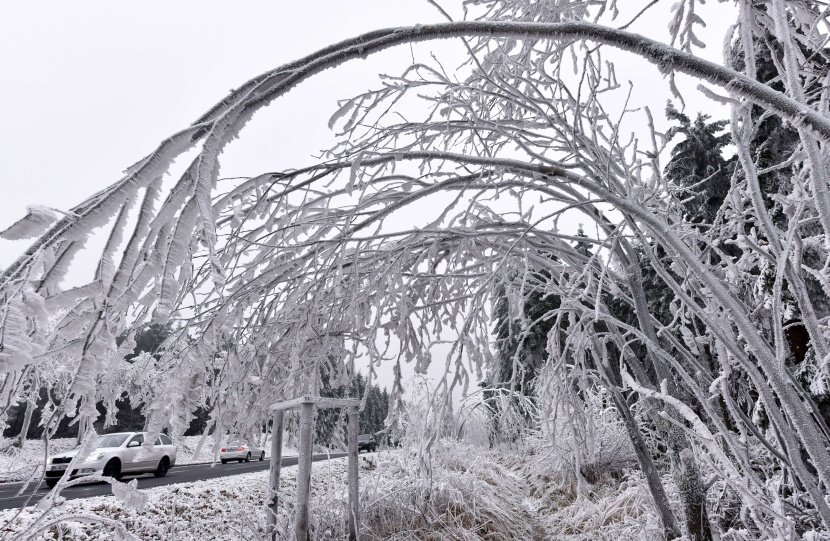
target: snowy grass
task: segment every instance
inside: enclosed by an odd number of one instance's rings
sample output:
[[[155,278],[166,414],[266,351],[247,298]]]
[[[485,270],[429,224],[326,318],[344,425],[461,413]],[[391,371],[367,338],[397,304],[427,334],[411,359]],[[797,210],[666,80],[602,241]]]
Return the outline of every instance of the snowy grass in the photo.
[[[521,479],[495,461],[493,455],[481,449],[455,443],[441,442],[432,454],[431,474],[426,474],[421,468],[416,454],[403,452],[381,455],[375,475],[367,476],[361,496],[362,518],[365,538],[373,540],[390,539],[404,540],[427,539],[487,540],[544,539],[535,521],[522,504],[526,494],[526,488]]]
[[[16,482],[40,476],[45,454],[44,444],[43,440],[25,440],[22,450],[9,445],[10,441],[0,438],[0,482]],[[202,447],[198,455],[194,454],[201,436],[190,436],[180,438],[175,442],[177,446],[177,465],[214,462],[213,440],[209,437]],[[52,439],[49,444],[49,455],[70,450],[75,447],[75,438]],[[297,456],[296,448],[283,446],[283,456]],[[265,446],[266,456],[270,456],[270,437]],[[222,444],[227,442],[223,437]]]
[[[619,475],[619,464],[600,463],[607,471],[600,471],[595,484],[582,479],[584,486],[581,495],[577,489],[577,480],[572,468],[563,468],[541,447],[502,453],[501,462],[521,475],[529,487],[529,496],[524,503],[551,538],[560,541],[663,541],[663,532],[647,484],[641,472],[635,467],[628,467]],[[737,520],[726,520],[733,515],[752,513],[738,498],[718,482],[709,491],[709,513],[721,541],[755,541],[759,539],[778,539],[760,533],[758,529],[748,527]],[[674,514],[682,524],[683,513],[677,488],[668,470],[661,477]],[[786,536],[781,539],[808,539],[812,541],[830,541],[830,532],[820,529],[820,522],[814,520],[815,526],[801,527],[795,536]],[[688,537],[683,536],[678,541],[688,541]]]
[[[534,540],[582,541],[662,539],[662,530],[642,474],[634,467],[619,475],[598,476],[601,482],[588,483],[580,495],[575,477],[553,460],[544,447],[490,450],[454,442],[437,442],[428,460],[422,460],[414,450],[395,450],[360,455],[360,515],[362,540],[462,540],[471,541]],[[142,510],[130,509],[113,496],[66,501],[46,515],[35,509],[0,511],[0,540],[11,539],[38,523],[39,533],[30,539],[80,541],[136,537],[149,540],[260,539],[264,538],[267,471],[147,489],[148,502]],[[310,530],[313,540],[346,539],[347,471],[345,457],[313,464],[310,506]],[[292,539],[296,467],[283,468],[278,519],[280,539]],[[747,541],[758,538],[755,532],[737,528],[722,529],[721,541]],[[663,479],[677,517],[681,516],[676,488],[667,474]],[[812,541],[830,541],[825,532],[803,531],[801,536]],[[193,449],[195,441],[181,445]],[[128,537],[115,531],[123,527]]]
[[[192,483],[185,483],[143,490],[150,498],[142,511],[127,508],[115,497],[96,497],[67,501],[53,511],[44,519],[43,514],[32,507],[27,508],[18,514],[17,510],[0,511],[0,523],[7,523],[5,531],[16,534],[26,530],[40,521],[41,534],[33,538],[47,540],[80,540],[109,539],[116,537],[112,528],[97,521],[115,521],[140,539],[156,540],[243,539],[261,539],[264,535],[264,521],[261,511],[265,498],[265,486],[268,472],[257,472]],[[295,484],[295,468],[286,468],[284,472],[285,486],[290,487]],[[314,467],[315,482],[325,481],[325,473],[321,476],[320,470],[339,466],[326,465]],[[96,517],[91,520],[79,517]]]
[[[547,539],[525,504],[527,488],[520,477],[495,461],[492,455],[461,445],[441,444],[433,455],[430,475],[425,474],[416,454],[400,450],[360,455],[362,540],[524,540]],[[257,540],[263,538],[265,525],[264,512],[267,472],[258,472],[211,480],[147,489],[148,501],[143,510],[129,509],[114,497],[102,497],[66,501],[45,517],[33,508],[0,512],[0,524],[7,524],[5,532],[9,538],[37,524],[41,532],[31,539],[79,541],[117,538],[114,525],[118,523],[140,539],[178,540],[229,539]],[[347,471],[345,458],[314,463],[312,474],[312,499],[310,507],[310,524],[312,539],[346,539]],[[293,537],[293,501],[296,484],[296,467],[282,469],[279,522],[282,539]]]

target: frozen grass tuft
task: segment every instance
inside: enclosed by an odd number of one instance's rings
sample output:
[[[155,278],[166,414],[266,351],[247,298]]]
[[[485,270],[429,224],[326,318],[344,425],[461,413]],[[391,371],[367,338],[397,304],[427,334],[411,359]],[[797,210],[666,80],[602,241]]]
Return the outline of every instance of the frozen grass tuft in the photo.
[[[600,539],[658,541],[663,539],[663,532],[656,515],[645,482],[638,472],[630,472],[625,480],[617,485],[607,484],[592,490],[588,496],[563,507],[548,516],[546,522],[551,531],[560,539],[587,540],[595,541]]]
[[[430,474],[425,473],[416,453],[403,452],[383,453],[378,456],[374,470],[361,469],[361,524],[362,540],[486,540],[491,541],[544,539],[534,521],[522,504],[526,494],[526,487],[520,478],[494,460],[494,456],[478,448],[442,442],[433,449]],[[344,508],[345,503],[339,494],[329,501],[317,499],[313,502],[312,525],[316,539],[342,539],[346,537]]]
[[[524,496],[524,488],[518,480],[507,473],[502,466],[485,456],[479,450],[466,447],[445,445],[435,451],[433,458],[433,471],[430,478],[417,475],[417,461],[413,456],[392,457],[388,466],[389,475],[377,478],[375,486],[366,491],[367,502],[364,512],[367,536],[371,539],[486,539],[491,540],[532,539],[535,535],[520,504]]]

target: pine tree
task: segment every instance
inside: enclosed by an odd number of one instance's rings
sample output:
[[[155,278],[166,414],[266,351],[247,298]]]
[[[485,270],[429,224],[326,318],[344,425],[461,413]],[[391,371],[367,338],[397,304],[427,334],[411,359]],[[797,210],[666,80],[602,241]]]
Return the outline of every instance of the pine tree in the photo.
[[[130,362],[142,353],[149,353],[158,359],[160,347],[172,332],[171,326],[162,324],[150,324],[138,330],[135,335],[136,346],[132,353],[125,356],[125,361]],[[117,410],[116,415],[116,424],[107,429],[111,431],[140,431],[144,429],[145,421],[145,416],[143,412],[144,405],[133,406],[127,393],[122,393],[121,397],[116,403]],[[97,406],[102,413],[100,419],[107,413],[106,407],[102,403]],[[122,334],[116,342],[119,346],[127,336]],[[200,412],[196,419],[205,419],[207,412]],[[98,429],[103,429],[102,423]]]
[[[343,398],[347,396],[353,398],[361,398],[366,397],[365,407],[359,414],[359,434],[367,433],[376,434],[384,430],[388,409],[389,394],[386,390],[381,391],[380,387],[376,384],[369,385],[366,377],[360,372],[356,373],[348,387],[332,388],[329,372],[324,369],[321,373],[320,397]],[[330,409],[318,409],[315,421],[315,444],[330,446],[337,443],[334,440],[337,432],[346,420],[345,413],[336,408]]]
[[[518,434],[517,427],[502,427],[502,419],[509,404],[514,407],[518,404],[515,396],[505,396],[510,390],[524,397],[532,397],[534,393],[534,382],[547,359],[548,336],[554,325],[553,318],[547,316],[560,307],[560,299],[552,295],[546,295],[539,286],[552,278],[550,273],[544,269],[530,273],[529,291],[525,292],[523,302],[524,314],[515,314],[508,298],[507,288],[516,286],[505,282],[498,288],[493,309],[495,324],[497,359],[496,368],[481,386],[485,388],[483,395],[489,416],[490,445],[506,438],[512,441]],[[576,245],[577,250],[588,250],[589,244],[580,242]],[[520,409],[522,416],[526,418],[527,412]],[[585,236],[580,226],[579,235]]]
[[[677,111],[670,102],[666,109],[666,117],[680,124],[670,128],[665,135],[670,140],[679,135],[683,135],[684,139],[676,144],[671,153],[671,158],[665,168],[665,177],[676,186],[683,189],[679,192],[686,220],[695,223],[712,224],[725,199],[730,187],[732,174],[736,161],[734,157],[725,160],[722,149],[732,142],[730,133],[722,133],[728,122],[723,120],[707,122],[711,116],[699,113],[693,123],[687,115]]]

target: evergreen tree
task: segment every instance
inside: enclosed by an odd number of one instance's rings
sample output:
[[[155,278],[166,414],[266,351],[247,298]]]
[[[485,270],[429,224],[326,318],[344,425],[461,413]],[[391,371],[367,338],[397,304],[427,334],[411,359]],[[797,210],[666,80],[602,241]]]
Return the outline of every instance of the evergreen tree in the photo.
[[[493,316],[496,322],[495,326],[497,357],[497,367],[481,385],[485,389],[483,394],[489,417],[489,432],[491,445],[502,439],[514,439],[520,431],[514,426],[502,426],[502,420],[509,405],[518,406],[517,397],[507,397],[506,392],[511,389],[525,397],[532,397],[534,392],[533,386],[535,380],[546,361],[548,336],[553,327],[553,318],[547,316],[560,307],[559,297],[544,294],[542,284],[551,279],[550,272],[543,269],[530,273],[528,291],[524,293],[523,314],[514,314],[507,292],[507,287],[515,287],[515,284],[504,283],[498,288],[493,309]],[[589,254],[588,243],[579,242],[575,248],[585,250]],[[580,226],[578,235],[585,236]],[[526,412],[522,412],[522,417],[526,417]]]
[[[735,158],[724,159],[723,148],[732,142],[730,133],[722,133],[728,122],[723,120],[708,122],[710,116],[699,113],[693,123],[687,115],[677,111],[670,102],[666,109],[666,116],[680,124],[667,130],[666,137],[670,140],[679,134],[685,137],[671,150],[671,158],[665,168],[664,174],[667,180],[684,189],[680,194],[685,217],[689,222],[711,224],[724,201],[730,187],[732,174],[735,164]]]
[[[158,359],[160,346],[170,335],[172,331],[169,325],[159,324],[151,324],[139,329],[135,334],[136,346],[132,353],[125,356],[125,361],[130,362],[142,353],[149,353]],[[126,392],[121,397],[116,403],[117,410],[116,415],[116,423],[106,429],[111,432],[122,431],[140,431],[144,429],[145,419],[142,405],[133,407]],[[107,414],[107,408],[100,402],[97,409],[102,412],[96,427],[99,431],[103,429],[101,418]],[[126,338],[126,335],[121,335],[116,341],[119,346]]]
[[[366,397],[365,407],[359,414],[359,433],[367,433],[376,434],[384,430],[388,409],[389,396],[387,391],[374,384],[369,385],[366,377],[357,371],[348,387],[344,386],[333,388],[329,371],[325,368],[320,371],[320,396],[335,398],[361,398]],[[336,436],[346,421],[346,412],[336,408],[330,409],[318,409],[315,421],[315,433],[314,440],[316,444],[329,446],[338,444]]]

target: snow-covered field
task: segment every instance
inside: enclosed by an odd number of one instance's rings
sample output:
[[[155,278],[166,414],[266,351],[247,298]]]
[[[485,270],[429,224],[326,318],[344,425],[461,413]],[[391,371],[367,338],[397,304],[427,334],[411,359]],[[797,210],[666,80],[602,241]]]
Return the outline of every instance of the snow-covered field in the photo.
[[[583,486],[583,493],[579,496],[574,477],[558,469],[544,449],[507,449],[492,451],[455,442],[440,441],[433,447],[428,465],[412,450],[401,449],[360,455],[360,498],[362,539],[503,541],[512,540],[542,541],[659,540],[663,536],[645,483],[638,469],[626,470],[621,477]],[[0,511],[0,540],[17,539],[82,541],[105,539],[126,539],[191,541],[216,539],[259,540],[264,536],[267,471],[143,490],[148,499],[142,509],[130,508],[117,497],[99,497],[66,501],[45,513],[34,508]],[[313,464],[310,506],[310,529],[313,540],[346,539],[347,471],[345,457]],[[296,467],[282,469],[279,517],[280,539],[292,539]],[[752,532],[732,529],[721,534],[724,541],[746,541],[754,538]],[[676,513],[680,512],[676,488],[667,475],[665,482]],[[828,539],[818,532],[809,532],[813,540]],[[32,536],[16,537],[28,529]]]
[[[268,475],[268,471],[224,477],[207,481],[179,484],[143,490],[150,497],[143,510],[126,508],[117,498],[107,496],[67,501],[52,511],[46,518],[32,507],[19,512],[15,510],[0,511],[0,524],[6,524],[5,532],[22,532],[40,520],[38,528],[43,531],[36,539],[88,540],[117,538],[112,527],[101,522],[116,521],[138,539],[183,540],[234,539],[262,539],[264,532],[264,520],[261,509],[265,500],[265,491]],[[329,490],[346,476],[346,467],[343,459],[336,459],[313,466],[312,480],[315,494]],[[284,468],[282,475],[282,486],[286,494],[291,494],[296,484],[296,468]],[[99,521],[84,519],[79,517],[96,517]]]
[[[638,472],[632,470],[619,483],[593,487],[583,499],[576,498],[568,479],[559,474],[544,456],[513,451],[495,452],[458,443],[438,442],[428,468],[419,460],[416,452],[407,449],[360,455],[361,515],[363,539],[502,540],[539,540],[660,539],[660,532],[647,491]],[[0,524],[7,522],[6,532],[21,532],[39,521],[39,534],[32,539],[57,540],[116,539],[116,523],[140,539],[189,540],[216,539],[260,540],[264,534],[267,472],[259,472],[145,490],[148,500],[143,509],[130,509],[114,496],[67,501],[46,515],[33,509],[0,512]],[[345,539],[346,459],[340,458],[313,464],[310,522],[313,539]],[[283,468],[282,473],[279,525],[284,539],[292,537],[296,467]]]
[[[35,472],[41,473],[45,455],[45,446],[43,440],[26,440],[22,449],[12,447],[0,438],[0,482],[7,482],[22,481],[31,477]],[[177,439],[177,464],[205,463],[214,461],[214,452],[212,438],[205,441],[199,453],[195,453],[201,436],[189,436]],[[49,444],[49,454],[58,453],[75,448],[75,438],[70,438],[52,439]],[[283,446],[283,456],[297,456],[296,448]],[[270,440],[265,444],[266,456],[270,456]],[[227,442],[223,439],[221,443]]]
[[[361,515],[363,539],[456,539],[521,540],[550,539],[528,501],[527,484],[519,473],[499,464],[493,455],[466,447],[445,444],[434,455],[431,476],[421,469],[416,454],[401,450],[360,455]],[[114,525],[119,524],[139,539],[179,540],[236,539],[253,540],[263,538],[265,523],[263,509],[268,472],[258,472],[205,481],[173,485],[145,490],[149,500],[142,510],[128,508],[116,497],[101,497],[66,501],[46,514],[33,508],[0,511],[0,520],[7,534],[16,534],[34,526],[40,532],[31,539],[90,540],[120,538]],[[314,463],[312,477],[311,527],[313,539],[344,539],[347,483],[346,458]],[[293,529],[293,501],[296,484],[296,467],[282,469],[279,527],[285,539]]]

